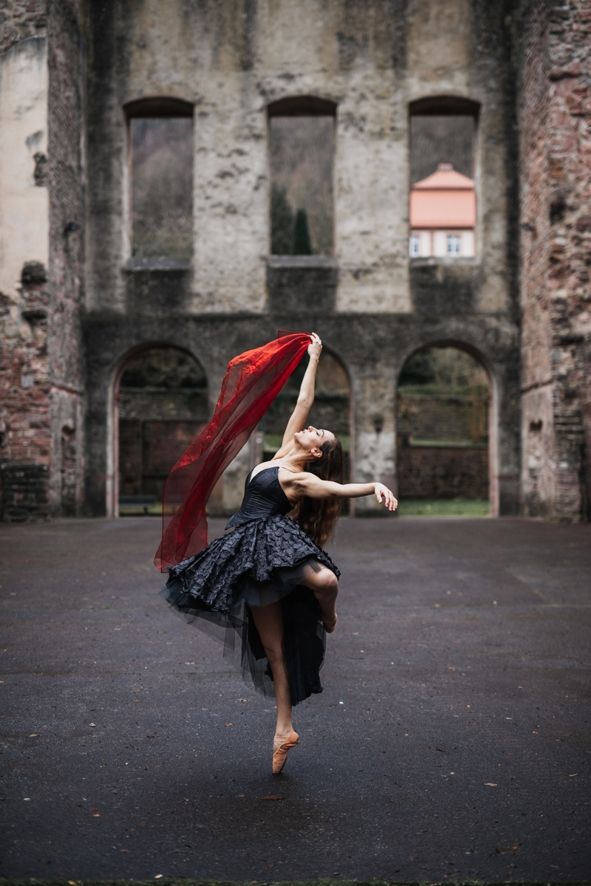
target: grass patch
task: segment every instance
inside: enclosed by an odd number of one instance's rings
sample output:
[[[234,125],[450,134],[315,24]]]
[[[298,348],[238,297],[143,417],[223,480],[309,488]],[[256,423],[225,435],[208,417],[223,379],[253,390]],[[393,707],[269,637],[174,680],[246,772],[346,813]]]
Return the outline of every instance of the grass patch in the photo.
[[[450,516],[485,517],[489,515],[489,504],[487,500],[457,498],[453,499],[400,499],[398,510],[399,516],[430,516],[443,517]]]
[[[146,506],[135,504],[119,504],[119,517],[134,516],[161,516],[162,512],[162,505],[160,501]]]
[[[410,447],[446,448],[458,448],[481,449],[486,449],[488,445],[486,442],[477,442],[466,440],[448,440],[436,439],[416,438],[412,437],[409,442]]]
[[[489,504],[487,500],[459,498],[453,499],[401,499],[397,512],[401,516],[428,516],[443,517],[448,516],[487,517],[489,513]],[[120,505],[120,516],[161,516],[162,505],[159,501],[148,506],[145,512],[143,506],[134,504]]]

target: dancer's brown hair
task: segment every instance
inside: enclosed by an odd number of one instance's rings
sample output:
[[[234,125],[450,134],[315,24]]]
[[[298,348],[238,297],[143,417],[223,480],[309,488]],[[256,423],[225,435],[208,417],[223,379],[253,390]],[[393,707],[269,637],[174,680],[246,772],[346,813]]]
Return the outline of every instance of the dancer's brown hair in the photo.
[[[335,496],[322,499],[315,499],[304,497],[298,502],[294,511],[294,518],[308,535],[321,547],[326,543],[333,533],[341,508],[340,499]],[[319,446],[323,453],[322,457],[313,460],[306,465],[306,470],[312,472],[321,479],[335,481],[339,483],[343,483],[343,453],[340,441],[335,436],[333,440],[327,440]]]

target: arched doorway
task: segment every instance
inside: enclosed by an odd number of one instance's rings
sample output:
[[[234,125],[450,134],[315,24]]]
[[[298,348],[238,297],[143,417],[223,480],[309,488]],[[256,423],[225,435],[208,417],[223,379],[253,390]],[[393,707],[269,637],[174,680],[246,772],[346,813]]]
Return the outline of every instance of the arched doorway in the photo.
[[[337,435],[343,447],[345,481],[350,477],[351,410],[350,383],[347,371],[340,359],[324,347],[318,367],[314,405],[308,419],[311,424],[329,429]],[[259,425],[259,452],[261,460],[271,458],[280,445],[284,430],[295,405],[308,360],[305,356],[280,393]],[[344,500],[343,512],[347,511],[348,500]]]
[[[134,351],[125,358],[115,383],[115,438],[114,452],[116,456],[115,513],[120,515],[135,514],[159,514],[163,483],[170,469],[193,437],[208,420],[207,380],[203,368],[191,354],[175,347],[162,345],[152,345]]]
[[[438,344],[424,347],[414,352],[405,362],[399,375],[397,393],[397,475],[401,512],[415,513],[485,515],[494,507],[494,497],[491,493],[491,480],[495,480],[491,465],[492,438],[490,433],[492,392],[488,372],[473,353],[458,345]]]

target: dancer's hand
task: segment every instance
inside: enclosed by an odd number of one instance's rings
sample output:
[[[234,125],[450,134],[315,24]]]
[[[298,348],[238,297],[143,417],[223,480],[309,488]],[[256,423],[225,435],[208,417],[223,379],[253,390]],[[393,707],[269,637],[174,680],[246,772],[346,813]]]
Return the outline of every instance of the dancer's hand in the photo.
[[[315,357],[319,358],[321,353],[322,347],[322,342],[319,336],[315,333],[311,333],[310,336],[312,340],[311,344],[308,347],[307,352],[310,357],[316,356]]]
[[[378,482],[374,483],[374,491],[377,501],[381,503],[383,501],[384,505],[391,511],[395,511],[398,506],[398,501],[394,496],[390,489],[383,484]]]

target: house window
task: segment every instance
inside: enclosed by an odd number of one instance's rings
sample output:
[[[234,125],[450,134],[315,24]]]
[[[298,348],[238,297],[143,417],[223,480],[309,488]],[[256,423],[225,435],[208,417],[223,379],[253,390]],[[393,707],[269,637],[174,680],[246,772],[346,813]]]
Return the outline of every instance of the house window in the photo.
[[[332,255],[334,242],[333,232],[334,218],[333,164],[334,158],[336,104],[313,97],[301,97],[277,101],[269,106],[269,151],[271,186],[270,205],[271,255]]]
[[[461,247],[461,238],[459,235],[447,234],[447,255],[454,256],[460,255]]]
[[[415,257],[419,256],[420,252],[420,243],[418,235],[412,235],[410,238],[410,256]]]
[[[479,105],[471,100],[441,96],[416,101],[410,104],[410,170],[409,225],[413,231],[425,234],[424,244],[431,244],[428,254],[438,257],[448,256],[473,255],[476,229],[476,168],[475,147]],[[462,238],[456,235],[447,236],[446,231],[450,228],[461,228],[466,234],[463,250],[461,246]],[[416,255],[410,247],[410,256]]]
[[[135,257],[148,257],[161,256],[187,258],[192,255],[193,118],[191,104],[175,100],[148,100],[127,105],[129,160],[129,220],[131,255]]]

